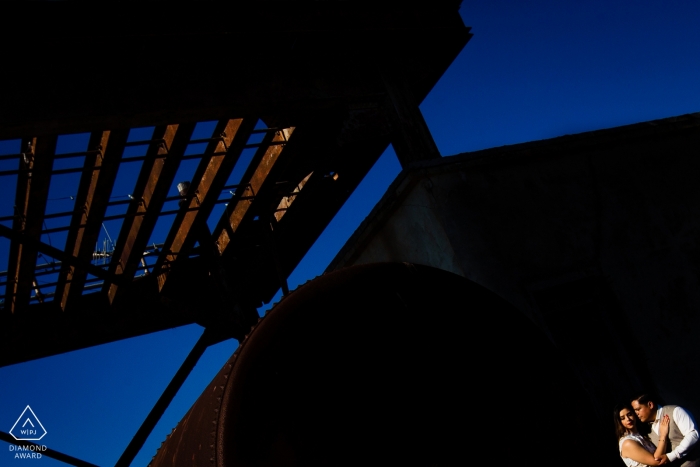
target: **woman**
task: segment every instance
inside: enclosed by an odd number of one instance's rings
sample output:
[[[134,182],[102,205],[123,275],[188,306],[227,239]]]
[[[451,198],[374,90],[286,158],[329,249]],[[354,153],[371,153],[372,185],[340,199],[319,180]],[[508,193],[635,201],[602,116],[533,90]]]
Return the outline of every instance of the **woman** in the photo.
[[[623,404],[615,407],[614,412],[615,428],[619,443],[620,454],[623,460],[628,467],[637,467],[656,466],[661,465],[657,459],[665,452],[669,442],[668,437],[669,426],[670,420],[668,415],[664,416],[659,425],[659,443],[657,447],[644,435],[639,432],[639,422],[630,404]]]

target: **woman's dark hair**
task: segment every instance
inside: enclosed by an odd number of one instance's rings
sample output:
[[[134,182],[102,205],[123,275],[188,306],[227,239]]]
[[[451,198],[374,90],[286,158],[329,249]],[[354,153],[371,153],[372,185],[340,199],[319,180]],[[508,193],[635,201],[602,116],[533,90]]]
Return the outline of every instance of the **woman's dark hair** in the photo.
[[[629,410],[635,417],[635,424],[639,430],[640,426],[640,423],[633,409],[629,403],[621,403],[616,405],[614,409],[614,419],[615,433],[618,440],[623,437],[627,433],[627,429],[622,425],[620,417],[620,412],[624,409]]]

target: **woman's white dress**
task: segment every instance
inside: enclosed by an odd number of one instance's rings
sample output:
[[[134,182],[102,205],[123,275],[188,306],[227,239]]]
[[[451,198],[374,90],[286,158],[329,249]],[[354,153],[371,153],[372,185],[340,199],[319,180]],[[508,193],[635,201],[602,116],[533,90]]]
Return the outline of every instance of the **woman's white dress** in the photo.
[[[643,464],[633,460],[629,458],[623,457],[621,453],[622,446],[623,440],[630,439],[640,444],[648,451],[653,455],[656,449],[653,443],[646,438],[639,434],[628,434],[619,439],[619,444],[620,454],[623,460],[628,467],[648,467],[647,464]]]

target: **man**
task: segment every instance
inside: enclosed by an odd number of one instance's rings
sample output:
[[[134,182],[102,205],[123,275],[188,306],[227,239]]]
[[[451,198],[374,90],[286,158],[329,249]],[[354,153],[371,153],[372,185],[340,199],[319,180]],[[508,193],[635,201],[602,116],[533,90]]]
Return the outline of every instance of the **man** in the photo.
[[[658,459],[663,463],[672,462],[676,465],[684,467],[700,467],[700,445],[697,441],[700,437],[694,419],[690,413],[681,407],[669,405],[662,406],[658,404],[654,398],[647,394],[642,394],[631,401],[632,406],[641,422],[651,424],[651,431],[649,436],[654,444],[658,445],[659,439],[659,422],[665,415],[669,415],[670,421],[668,438],[672,450]]]

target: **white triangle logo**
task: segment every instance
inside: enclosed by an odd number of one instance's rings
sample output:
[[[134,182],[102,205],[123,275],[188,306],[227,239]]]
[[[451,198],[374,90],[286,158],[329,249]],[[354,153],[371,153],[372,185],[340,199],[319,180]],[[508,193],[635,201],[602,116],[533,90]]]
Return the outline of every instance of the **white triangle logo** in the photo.
[[[10,434],[17,440],[30,441],[37,441],[42,439],[47,433],[47,432],[29,405],[24,410],[10,430]]]

